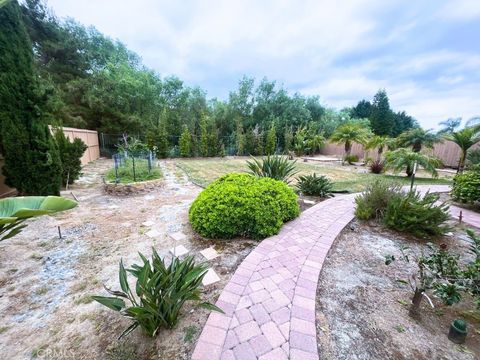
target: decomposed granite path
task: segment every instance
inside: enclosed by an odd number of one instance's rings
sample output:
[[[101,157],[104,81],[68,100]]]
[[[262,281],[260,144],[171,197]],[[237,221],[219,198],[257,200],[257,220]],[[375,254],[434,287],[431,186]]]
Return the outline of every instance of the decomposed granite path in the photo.
[[[196,345],[191,360],[244,360],[257,359],[266,360],[299,359],[303,360],[318,359],[315,320],[315,300],[318,278],[327,254],[335,239],[342,230],[354,218],[354,199],[357,194],[350,194],[332,198],[316,205],[302,213],[300,217],[284,225],[279,234],[265,239],[245,258],[223,290],[216,304],[226,313],[211,313]],[[462,208],[463,221],[474,226],[480,227],[480,215]],[[426,186],[416,187],[422,192],[449,192],[449,186]],[[450,210],[453,217],[458,217],[461,208],[452,206]]]

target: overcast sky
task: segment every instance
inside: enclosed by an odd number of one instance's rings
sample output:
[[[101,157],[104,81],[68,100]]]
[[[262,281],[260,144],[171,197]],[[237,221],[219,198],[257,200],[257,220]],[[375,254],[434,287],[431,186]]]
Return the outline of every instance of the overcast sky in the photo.
[[[103,33],[121,41],[141,56],[145,64],[163,75],[177,75],[189,85],[198,85],[207,91],[209,97],[227,98],[230,90],[234,89],[243,74],[261,79],[265,76],[282,84],[290,91],[320,96],[323,104],[339,108],[356,104],[361,99],[371,99],[379,88],[386,88],[394,111],[405,110],[418,119],[425,128],[436,128],[438,122],[450,117],[462,117],[466,119],[480,114],[480,0],[425,1],[385,0],[288,1],[284,0],[201,1],[111,0],[80,1],[75,0],[49,0],[49,4],[59,17],[71,16],[86,25],[93,25]]]

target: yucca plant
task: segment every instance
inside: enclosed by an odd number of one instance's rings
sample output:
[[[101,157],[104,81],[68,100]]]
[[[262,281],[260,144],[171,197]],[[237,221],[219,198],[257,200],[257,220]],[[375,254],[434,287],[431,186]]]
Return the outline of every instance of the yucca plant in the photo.
[[[323,197],[328,197],[332,196],[333,185],[331,181],[327,177],[323,175],[319,176],[315,173],[299,177],[296,185],[298,192],[305,195],[309,195]]]
[[[78,203],[72,200],[56,196],[30,196],[28,197],[15,197],[3,199],[0,200],[0,241],[10,238],[18,234],[27,226],[24,222],[26,219],[67,210],[76,207]]]
[[[119,265],[119,279],[121,291],[114,291],[104,287],[114,297],[92,296],[92,299],[134,321],[118,338],[123,338],[139,326],[151,337],[156,336],[160,328],[172,328],[177,324],[181,309],[186,301],[201,301],[200,294],[200,286],[203,278],[207,272],[207,264],[196,264],[193,257],[189,256],[181,260],[177,257],[173,257],[171,262],[168,266],[153,248],[152,258],[150,262],[143,254],[139,253],[143,262],[142,266],[135,264],[129,269],[125,269],[122,260]],[[135,296],[130,288],[127,278],[127,271],[136,279]],[[220,308],[208,302],[200,302],[198,306],[212,310],[223,312]]]
[[[268,156],[260,160],[252,157],[252,161],[247,161],[247,165],[249,169],[251,174],[260,177],[268,177],[277,180],[283,181],[289,184],[289,179],[298,172],[296,169],[296,160],[292,161],[286,157],[282,156]]]

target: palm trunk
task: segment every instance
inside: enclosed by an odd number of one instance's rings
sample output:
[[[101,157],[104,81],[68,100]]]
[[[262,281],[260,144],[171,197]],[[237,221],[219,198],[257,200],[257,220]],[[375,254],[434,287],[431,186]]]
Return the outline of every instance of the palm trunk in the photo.
[[[345,151],[345,155],[343,159],[342,160],[342,167],[344,164],[346,156],[347,158],[350,155],[352,146],[350,142],[350,141],[347,140],[345,143],[345,148],[344,146]]]
[[[463,150],[462,151],[459,161],[458,166],[457,173],[462,173],[464,169],[465,165],[466,156],[467,152]]]

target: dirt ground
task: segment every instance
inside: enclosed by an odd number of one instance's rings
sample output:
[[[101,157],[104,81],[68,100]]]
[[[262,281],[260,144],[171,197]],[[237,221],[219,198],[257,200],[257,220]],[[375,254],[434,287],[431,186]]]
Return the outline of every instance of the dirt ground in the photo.
[[[209,262],[222,281],[205,288],[204,299],[214,302],[235,269],[257,242],[238,238],[227,242],[204,240],[194,235],[188,223],[188,208],[201,189],[188,181],[183,172],[171,161],[159,163],[165,178],[163,186],[143,195],[124,197],[107,196],[102,189],[102,176],[112,165],[110,160],[100,160],[85,167],[82,178],[68,191],[63,192],[63,196],[72,197],[71,192],[79,199],[79,206],[73,210],[53,216],[47,216],[31,220],[27,228],[18,236],[0,243],[0,352],[2,359],[188,359],[209,312],[186,305],[184,315],[174,330],[164,330],[154,339],[148,338],[138,329],[123,341],[117,341],[117,337],[129,324],[128,320],[90,299],[90,295],[106,295],[103,285],[118,289],[118,264],[122,257],[127,266],[140,261],[138,251],[150,257],[152,245],[162,255],[169,256],[168,249],[177,245],[184,245],[200,261],[206,261],[198,252],[212,245],[221,255]],[[175,241],[168,234],[181,231],[188,236],[185,240]],[[153,228],[161,234],[154,238],[148,237],[145,232]],[[146,221],[152,221],[156,224],[149,229],[141,225]],[[63,239],[59,238],[57,226],[61,229]]]
[[[431,308],[427,301],[423,301],[421,318],[417,321],[408,316],[409,303],[413,294],[409,285],[403,283],[415,268],[415,263],[407,264],[399,260],[401,246],[409,246],[414,252],[425,246],[425,242],[385,230],[380,227],[353,222],[345,228],[330,251],[321,273],[317,293],[317,335],[321,359],[417,359],[480,359],[480,313],[471,310],[475,308],[471,299],[451,307],[442,305],[438,299],[434,299],[435,309]],[[467,342],[460,347],[448,340],[447,336],[450,323],[454,318],[463,318],[469,323]],[[464,231],[457,227],[451,235],[434,241],[439,244],[444,242],[454,251],[468,257],[466,250],[468,245],[467,238]],[[385,266],[385,256],[389,254],[395,255],[398,260],[389,266]]]

